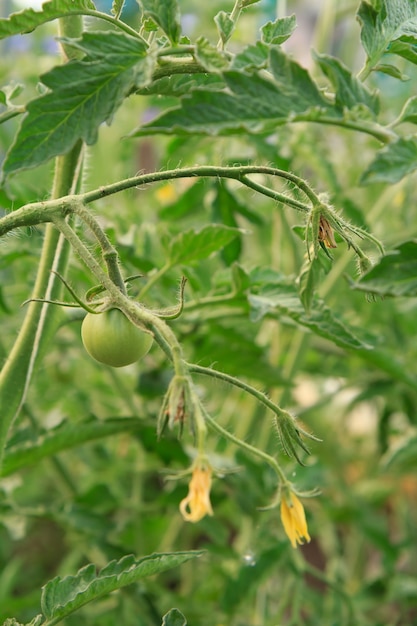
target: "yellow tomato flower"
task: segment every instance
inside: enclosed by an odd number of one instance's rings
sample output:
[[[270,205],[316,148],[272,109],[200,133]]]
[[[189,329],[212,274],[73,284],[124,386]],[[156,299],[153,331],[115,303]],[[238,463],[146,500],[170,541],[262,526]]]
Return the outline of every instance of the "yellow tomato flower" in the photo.
[[[298,498],[292,491],[282,496],[281,505],[281,518],[284,529],[291,542],[292,546],[296,549],[297,543],[302,544],[305,542],[310,542],[310,537],[308,531],[306,519],[303,505]]]
[[[182,515],[185,521],[196,522],[200,521],[205,515],[214,515],[210,501],[210,495],[212,471],[211,467],[205,465],[197,464],[194,468],[191,480],[189,486],[189,491],[187,496],[181,502],[179,508]]]

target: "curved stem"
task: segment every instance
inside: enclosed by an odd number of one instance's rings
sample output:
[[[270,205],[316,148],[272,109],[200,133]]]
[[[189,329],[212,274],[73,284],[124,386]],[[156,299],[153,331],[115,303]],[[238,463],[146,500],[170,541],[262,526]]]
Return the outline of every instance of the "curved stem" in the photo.
[[[111,279],[118,287],[122,293],[127,294],[126,287],[119,266],[119,257],[116,249],[113,247],[106,234],[94,217],[82,204],[79,204],[74,206],[74,212],[86,223],[97,239],[101,248],[103,258],[107,266],[109,276]]]
[[[1,409],[0,430],[0,466],[9,431],[25,400],[35,367],[46,343],[53,330],[56,311],[47,303],[42,304],[30,302],[22,327],[0,374],[0,405]],[[70,248],[63,238],[50,223],[46,229],[45,237],[32,296],[34,298],[46,297],[51,300],[59,299],[62,288],[62,284],[55,273],[51,273],[51,269],[64,275],[68,262]],[[82,143],[78,142],[67,155],[58,157],[55,162],[55,169],[51,203],[59,206],[61,212],[59,197],[75,193],[79,178],[79,163],[82,158]],[[64,35],[73,36],[82,32],[82,19],[72,17],[68,20],[60,20],[60,32]],[[33,204],[37,207],[38,216],[40,215],[38,202]],[[41,218],[40,222],[49,221]]]
[[[320,203],[318,196],[303,179],[289,172],[274,167],[250,165],[242,166],[221,167],[217,166],[197,166],[180,169],[169,170],[136,176],[132,178],[117,182],[86,193],[79,197],[81,201],[86,204],[130,188],[146,185],[151,183],[174,179],[196,177],[210,177],[235,179],[247,186],[252,186],[252,181],[248,184],[247,174],[263,174],[284,179],[296,185],[307,197],[313,204]],[[297,209],[308,212],[311,207],[302,203],[297,203]],[[288,204],[292,199],[283,194],[278,201]],[[258,190],[265,195],[267,189],[260,186]]]
[[[372,136],[379,141],[384,144],[390,143],[398,139],[398,135],[388,128],[373,122],[368,122],[364,120],[347,120],[342,118],[332,117],[327,117],[323,116],[316,120],[312,120],[307,117],[304,119],[302,115],[299,115],[295,121],[305,121],[314,123],[316,122],[320,124],[338,126],[350,130],[356,130]]]
[[[191,55],[195,52],[195,45],[179,45],[176,47],[171,47],[173,46],[163,48],[157,52],[158,57],[161,57],[175,55],[182,55],[186,54]]]
[[[241,380],[225,373],[207,367],[199,366],[201,365],[187,363],[188,371],[204,375],[217,379],[222,380],[225,382],[243,390],[254,397],[278,416],[280,416],[283,410],[266,396],[267,395]]]
[[[247,186],[255,191],[256,191],[273,199],[278,202],[284,203],[293,208],[302,212],[306,212],[306,205],[284,194],[275,191],[261,184],[251,180],[247,176],[243,176],[241,181]]]
[[[100,199],[132,188],[172,179],[199,177],[228,178],[236,180],[248,187],[291,207],[307,213],[311,211],[311,206],[295,200],[284,194],[280,194],[248,179],[249,174],[262,174],[287,180],[297,186],[307,197],[314,206],[321,203],[317,195],[304,180],[294,174],[273,167],[248,165],[244,166],[220,167],[216,166],[198,166],[139,175],[81,194],[69,196],[64,195],[57,199],[33,203],[23,206],[0,219],[0,236],[18,227],[50,222],[57,216],[61,217],[73,212],[79,204],[88,204]]]
[[[158,270],[153,274],[152,274],[147,282],[144,286],[140,291],[138,295],[138,299],[142,300],[144,295],[149,291],[154,284],[171,268],[171,263],[167,262]]]
[[[117,28],[123,31],[127,34],[145,43],[147,42],[143,39],[137,31],[124,22],[109,14],[104,13],[96,10],[83,9],[80,14],[91,17],[99,19],[108,22]]]
[[[203,409],[205,419],[209,426],[220,435],[242,449],[259,458],[265,462],[275,471],[279,478],[281,485],[290,485],[283,471],[275,459],[270,455],[240,439],[222,427]]]

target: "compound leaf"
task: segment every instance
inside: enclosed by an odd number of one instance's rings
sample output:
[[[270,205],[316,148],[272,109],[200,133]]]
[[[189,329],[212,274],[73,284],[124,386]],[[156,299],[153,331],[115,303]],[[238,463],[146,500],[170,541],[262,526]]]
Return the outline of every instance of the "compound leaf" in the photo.
[[[173,43],[177,43],[180,37],[181,31],[180,14],[178,2],[177,0],[140,0],[145,16],[150,17],[164,32]]]
[[[215,135],[223,133],[242,132],[259,132],[276,129],[277,124],[282,124],[298,115],[305,119],[319,120],[321,114],[337,118],[338,114],[333,104],[325,98],[306,70],[289,58],[278,48],[271,48],[270,53],[270,67],[274,78],[268,78],[255,73],[250,75],[232,70],[223,73],[227,89],[219,91],[200,89],[183,98],[180,107],[172,109],[146,125],[133,132],[132,136],[156,133],[199,133]],[[251,47],[262,56],[264,43],[257,48]]]
[[[417,297],[417,240],[410,240],[401,244],[385,255],[379,261],[372,269],[361,277],[359,281],[352,283],[352,287],[356,289],[383,296],[412,297]]]
[[[42,77],[42,82],[50,89],[48,93],[28,103],[27,112],[15,141],[6,158],[3,168],[5,174],[37,166],[60,154],[66,154],[80,138],[89,145],[96,141],[100,124],[111,120],[112,116],[128,94],[137,87],[146,85],[150,80],[153,67],[152,55],[147,54],[147,44],[127,35],[113,32],[104,33],[84,33],[80,40],[72,40],[66,41],[85,52],[86,56],[81,60],[74,61],[54,68]]]
[[[294,14],[287,17],[279,18],[273,22],[269,22],[264,25],[261,30],[262,34],[262,41],[267,44],[282,44],[289,38],[296,28],[296,18]]]
[[[251,317],[255,322],[268,314],[283,316],[291,319],[297,324],[308,328],[315,334],[330,340],[337,345],[344,348],[368,350],[371,346],[356,335],[356,331],[351,330],[348,326],[341,322],[323,302],[317,299],[310,304],[310,314],[306,313],[298,295],[296,285],[283,284],[272,287],[266,288],[258,294],[249,294],[249,301],[251,308]]]
[[[65,617],[89,602],[143,578],[163,572],[201,555],[202,551],[190,551],[186,552],[153,554],[136,560],[133,555],[125,556],[121,560],[108,563],[100,572],[96,574],[96,567],[92,564],[83,567],[75,576],[57,577],[44,586],[41,599],[42,611],[47,620]]]
[[[171,267],[176,264],[188,263],[208,257],[212,253],[221,249],[229,243],[242,232],[240,229],[221,225],[209,225],[199,230],[189,230],[181,233],[174,238],[171,243],[169,249],[169,258]]]
[[[396,121],[396,125],[406,122],[417,124],[417,96],[412,96],[406,101],[398,119]]]
[[[379,60],[382,55],[387,51],[391,42],[401,39],[417,41],[417,0],[381,0],[377,3],[370,3],[363,0],[358,10],[357,16],[361,26],[361,41],[367,55],[367,66],[372,68]]]
[[[336,106],[342,110],[345,108],[351,109],[360,104],[364,105],[371,111],[376,114],[378,113],[379,105],[378,97],[376,93],[369,90],[363,83],[353,76],[347,67],[338,59],[329,55],[314,53],[314,57],[323,72],[329,79],[335,89],[336,101]]]
[[[45,458],[90,441],[137,429],[143,426],[143,421],[132,418],[121,418],[113,419],[109,418],[105,420],[92,419],[77,425],[64,422],[55,428],[44,433],[35,439],[10,445],[6,450],[0,476],[7,476],[28,465],[34,464]]]
[[[14,35],[27,33],[32,31],[39,26],[47,22],[64,16],[82,14],[97,10],[92,0],[52,0],[42,5],[42,10],[38,11],[30,8],[12,14],[7,18],[0,18],[0,39]]]
[[[385,148],[378,152],[374,160],[363,174],[360,183],[367,184],[376,182],[395,183],[400,181],[403,177],[417,169],[417,140],[414,136],[407,138],[401,138],[385,147]]]

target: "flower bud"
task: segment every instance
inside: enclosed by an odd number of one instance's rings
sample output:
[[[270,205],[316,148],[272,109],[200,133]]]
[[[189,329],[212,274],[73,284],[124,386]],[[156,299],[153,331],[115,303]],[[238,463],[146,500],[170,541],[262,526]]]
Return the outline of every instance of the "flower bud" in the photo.
[[[303,505],[293,491],[288,491],[283,494],[281,501],[281,520],[285,531],[292,544],[293,548],[297,548],[297,543],[302,544],[311,540],[308,531],[306,519]]]

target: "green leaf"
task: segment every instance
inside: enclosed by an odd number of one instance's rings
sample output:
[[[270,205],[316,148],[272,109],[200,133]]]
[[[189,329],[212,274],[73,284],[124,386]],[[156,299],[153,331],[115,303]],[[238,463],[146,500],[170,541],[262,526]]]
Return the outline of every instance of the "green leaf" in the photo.
[[[321,270],[321,265],[318,257],[316,257],[311,260],[307,259],[300,272],[298,283],[299,296],[305,310],[308,315],[310,314],[314,296],[319,281]]]
[[[187,626],[187,621],[184,615],[177,609],[173,607],[167,614],[163,616],[162,626]]]
[[[410,79],[407,75],[401,72],[397,67],[390,64],[380,63],[374,66],[373,71],[380,72],[402,81],[402,82],[406,82]]]
[[[358,104],[363,104],[376,115],[379,109],[379,102],[377,92],[372,92],[355,77],[351,73],[347,67],[337,58],[325,54],[313,53],[313,57],[319,65],[322,71],[329,79],[335,89],[336,101],[336,106],[342,110],[345,108],[351,109],[355,108]]]
[[[19,133],[6,158],[3,169],[6,174],[37,166],[60,154],[66,154],[80,138],[90,145],[96,141],[100,124],[104,122],[109,122],[117,109],[130,92],[139,86],[145,85],[150,81],[153,68],[153,58],[147,54],[147,45],[139,40],[124,34],[112,32],[104,33],[84,33],[82,39],[68,42],[86,53],[84,59],[56,67],[42,77],[42,82],[51,90],[47,94],[30,102],[27,106],[28,113],[23,120]]]
[[[228,40],[229,40],[233,31],[235,27],[234,21],[230,18],[230,14],[224,11],[220,11],[214,18],[220,37],[224,45]]]
[[[413,137],[408,138],[400,138],[395,142],[391,143],[382,150],[378,152],[374,160],[363,174],[360,183],[365,184],[378,182],[393,183],[400,181],[403,177],[417,169],[417,139]]]
[[[84,423],[75,425],[64,422],[55,428],[41,435],[36,439],[13,445],[6,448],[3,465],[1,471],[1,476],[7,476],[29,465],[34,464],[45,458],[85,443],[124,432],[128,432],[143,427],[143,421],[133,418],[118,418],[103,420],[92,419]]]
[[[414,428],[411,432],[407,432],[405,436],[400,439],[395,441],[382,458],[382,466],[384,470],[390,470],[394,468],[402,472],[414,471],[417,464],[417,433]]]
[[[238,236],[242,231],[237,228],[233,228],[221,225],[209,225],[199,230],[188,230],[176,236],[172,241],[169,247],[169,261],[171,265],[188,263],[206,258],[216,251],[220,250]]]
[[[217,72],[225,69],[228,67],[229,63],[224,53],[221,52],[204,37],[199,37],[195,43],[195,56],[197,60],[207,72]]]
[[[289,57],[279,48],[272,48],[270,51],[270,67],[281,95],[285,100],[286,107],[289,113],[302,113],[312,108],[322,109],[323,111],[330,112],[333,108],[330,102],[324,98],[320,89],[312,79],[307,71],[295,61]]]
[[[247,71],[249,70],[266,68],[268,64],[269,52],[269,47],[265,44],[259,41],[254,45],[248,45],[234,57],[232,64],[231,69],[236,70],[243,70]]]
[[[266,44],[282,44],[289,38],[294,31],[297,25],[296,22],[296,17],[294,14],[287,17],[279,18],[273,22],[269,22],[260,29],[262,34],[261,39]]]
[[[156,133],[192,133],[217,134],[235,132],[261,132],[275,129],[277,125],[299,115],[303,119],[319,120],[321,114],[337,117],[335,107],[322,96],[321,92],[305,69],[287,57],[280,48],[270,50],[270,64],[275,80],[263,76],[259,74],[249,75],[234,71],[227,71],[223,73],[228,90],[216,92],[203,89],[192,92],[189,97],[184,97],[180,107],[170,110],[148,124],[134,131],[132,136]]]
[[[224,88],[224,82],[222,78],[219,74],[208,74],[187,74],[167,76],[156,80],[146,87],[138,89],[136,93],[144,95],[161,95],[175,97],[180,97],[190,93],[196,89],[205,89],[215,91]]]
[[[368,272],[361,277],[359,281],[352,283],[352,288],[383,296],[412,297],[417,297],[417,240],[410,240],[401,244],[381,258],[379,262]]]
[[[121,15],[125,2],[125,0],[113,0],[111,11],[112,14],[117,18]]]
[[[417,50],[415,44],[413,44],[399,40],[398,40],[391,43],[389,47],[389,52],[397,55],[417,65]]]
[[[413,96],[407,100],[398,118],[395,123],[395,125],[399,125],[400,123],[409,122],[417,124],[417,96]]]
[[[172,43],[178,43],[181,33],[180,12],[178,2],[177,0],[139,0],[140,4],[142,5],[145,16],[150,17],[164,32]]]
[[[251,308],[251,320],[256,321],[269,314],[280,317],[284,316],[289,318],[299,325],[307,328],[317,335],[323,337],[344,348],[368,350],[372,347],[356,335],[357,330],[353,331],[338,318],[332,312],[323,302],[316,298],[308,316],[305,311],[297,292],[296,286],[284,282],[279,285],[265,288],[258,294],[249,294],[249,301]]]
[[[367,55],[367,66],[372,67],[378,62],[380,58],[387,50],[391,42],[399,39],[405,36],[417,37],[417,0],[380,0],[374,4],[376,7],[363,0],[360,5],[357,15],[359,21],[361,25],[361,41]]]
[[[64,578],[57,577],[45,585],[42,592],[41,603],[43,614],[47,620],[63,618],[86,604],[125,586],[180,565],[191,559],[202,555],[201,551],[153,554],[136,560],[133,555],[125,556],[119,561],[110,561],[97,575],[95,565],[91,564],[84,567],[74,576],[68,576]]]
[[[9,18],[0,18],[0,40],[13,35],[27,33],[32,31],[39,26],[49,21],[68,15],[74,15],[83,14],[96,9],[92,0],[52,0],[43,4],[41,12],[30,8],[11,14]]]

